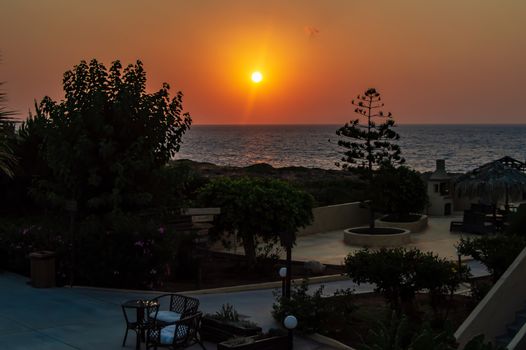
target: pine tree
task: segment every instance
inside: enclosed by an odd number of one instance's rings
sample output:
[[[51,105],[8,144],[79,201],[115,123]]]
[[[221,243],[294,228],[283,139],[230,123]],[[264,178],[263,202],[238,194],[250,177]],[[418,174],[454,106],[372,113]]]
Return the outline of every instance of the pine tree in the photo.
[[[375,88],[370,88],[351,102],[357,108],[353,111],[361,117],[347,123],[336,131],[336,134],[342,138],[338,140],[338,145],[345,149],[341,161],[335,164],[345,170],[359,170],[371,188],[374,174],[374,170],[380,167],[391,167],[397,164],[402,164],[406,161],[401,157],[401,150],[398,144],[392,142],[398,140],[400,136],[392,129],[396,124],[390,112],[384,113],[381,109],[384,105],[381,99],[380,93]],[[374,228],[374,212],[370,203],[370,228]],[[374,119],[382,119],[381,123],[377,124]],[[365,119],[363,124],[360,119]]]

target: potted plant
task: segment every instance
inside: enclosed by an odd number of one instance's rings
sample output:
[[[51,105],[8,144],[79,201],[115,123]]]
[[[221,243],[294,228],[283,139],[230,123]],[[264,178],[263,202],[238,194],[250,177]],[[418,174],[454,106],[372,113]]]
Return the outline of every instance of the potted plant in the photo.
[[[201,335],[203,339],[216,343],[219,343],[235,337],[247,337],[261,334],[262,330],[257,324],[246,320],[241,320],[238,313],[231,304],[222,304],[221,310],[220,310],[214,314],[208,314],[203,317],[201,327]]]
[[[241,350],[284,350],[288,349],[289,340],[286,332],[278,330],[271,330],[266,334],[262,334],[254,336],[235,338],[219,343],[217,347],[218,350],[228,350],[232,349]]]

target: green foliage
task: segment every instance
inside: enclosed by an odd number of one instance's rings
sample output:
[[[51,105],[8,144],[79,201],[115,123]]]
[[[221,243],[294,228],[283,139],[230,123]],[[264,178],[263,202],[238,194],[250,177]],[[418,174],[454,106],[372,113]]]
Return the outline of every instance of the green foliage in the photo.
[[[5,106],[6,98],[6,93],[0,90],[0,174],[3,174],[9,177],[13,177],[14,175],[13,168],[16,163],[16,158],[14,154],[12,149],[9,144],[9,137],[12,133],[12,124],[13,120],[11,117],[14,113]],[[0,89],[3,83],[4,82],[0,82]]]
[[[395,220],[403,220],[408,217],[410,213],[421,213],[427,205],[428,200],[426,187],[419,174],[419,173],[404,166],[397,167],[399,168],[389,167],[381,167],[375,174],[373,178],[371,195],[375,208],[394,217]]]
[[[384,323],[379,323],[375,328],[371,329],[367,338],[367,343],[358,348],[361,350],[452,350],[456,349],[456,341],[450,329],[437,332],[430,327],[429,323],[425,323],[421,326],[410,324],[405,316],[399,317],[394,312],[388,322]]]
[[[64,281],[66,275],[70,272],[66,269],[68,245],[68,236],[63,234],[67,223],[64,217],[48,214],[48,215],[17,218],[2,218],[0,221],[0,269],[4,269],[24,275],[29,275],[30,268],[28,256],[31,252],[42,250],[50,250],[56,252],[57,256],[57,279],[59,283]]]
[[[224,233],[237,236],[243,243],[245,249],[245,253],[250,264],[255,264],[257,240],[265,242],[277,242],[280,232],[294,235],[299,227],[303,227],[312,221],[312,197],[308,194],[291,186],[283,181],[271,179],[239,178],[235,179],[227,178],[216,178],[209,183],[200,191],[199,200],[205,206],[221,207],[221,213],[216,219],[213,233],[217,237],[222,238]]]
[[[80,223],[76,234],[76,280],[79,284],[142,288],[162,288],[164,283],[178,267],[179,261],[184,261],[184,254],[192,254],[192,243],[193,235],[178,232],[168,225],[164,225],[160,218],[146,218],[131,214],[112,213],[102,218],[98,216],[89,216]]]
[[[43,148],[43,157],[52,171],[53,176],[40,182],[40,188],[47,196],[60,200],[76,199],[81,210],[92,212],[102,212],[140,208],[151,204],[153,199],[149,187],[155,180],[155,170],[161,168],[178,151],[182,136],[191,124],[191,116],[182,113],[182,93],[178,92],[174,98],[170,99],[168,84],[164,84],[160,90],[150,94],[146,93],[146,75],[140,61],[123,69],[119,61],[115,61],[109,69],[93,59],[89,64],[84,61],[65,73],[63,82],[66,100],[57,102],[46,96],[40,103],[34,119],[41,123],[44,119],[45,141]]]
[[[90,216],[82,220],[72,236],[69,230],[69,223],[65,215],[49,215],[16,219],[5,219],[0,222],[0,254],[2,258],[0,267],[25,275],[29,275],[29,253],[41,250],[50,250],[57,253],[57,275],[59,283],[65,284],[70,282],[71,273],[73,268],[74,284],[124,288],[160,288],[168,280],[173,278],[172,273],[189,268],[182,265],[187,255],[191,256],[193,236],[176,232],[160,220],[144,218],[133,215],[109,214],[105,217]],[[72,261],[71,247],[74,246],[74,261]]]
[[[494,346],[492,342],[485,342],[484,339],[484,335],[482,334],[475,337],[471,340],[465,345],[464,350],[504,350],[505,348],[501,346],[495,345]]]
[[[472,257],[472,258],[481,262],[486,266],[493,276],[494,281],[497,281],[519,254],[526,246],[526,237],[513,235],[498,235],[494,236],[485,236],[474,238],[462,238],[457,246],[457,250],[459,254]]]
[[[304,279],[300,285],[294,287],[291,291],[290,299],[286,298],[279,293],[274,292],[275,301],[273,308],[272,314],[275,320],[281,323],[287,315],[293,315],[299,320],[297,329],[307,333],[312,333],[319,332],[324,333],[329,331],[334,332],[345,329],[346,324],[350,323],[350,315],[356,308],[353,303],[351,291],[347,290],[337,291],[333,297],[323,297],[324,286],[321,286],[313,292],[309,294],[308,280]]]
[[[379,250],[372,251],[365,249],[346,257],[345,264],[347,273],[352,280],[357,283],[372,283],[376,285],[375,290],[383,295],[393,309],[400,313],[403,306],[408,313],[413,311],[413,304],[417,291],[425,289],[430,292],[431,303],[437,312],[434,316],[439,317],[438,310],[445,300],[446,295],[451,295],[458,288],[459,284],[467,278],[467,270],[459,271],[454,263],[439,258],[431,253],[424,253],[417,249],[409,249],[399,248],[389,249],[383,248]]]
[[[342,136],[346,138],[338,140],[338,145],[345,149],[344,156],[337,165],[344,169],[359,168],[368,170],[371,177],[373,168],[384,165],[404,164],[404,159],[400,156],[401,152],[400,147],[391,141],[399,140],[399,135],[391,129],[396,125],[390,113],[385,114],[380,110],[384,105],[381,101],[380,94],[373,88],[365,90],[364,94],[357,96],[357,100],[351,102],[356,106],[355,113],[361,117],[351,121],[336,131],[337,136]],[[386,119],[382,124],[376,124],[375,118]],[[366,123],[360,123],[360,118],[366,118]]]
[[[227,304],[222,304],[221,309],[215,313],[215,318],[221,320],[229,321],[234,322],[238,322],[239,320],[239,315],[232,304],[226,303]]]

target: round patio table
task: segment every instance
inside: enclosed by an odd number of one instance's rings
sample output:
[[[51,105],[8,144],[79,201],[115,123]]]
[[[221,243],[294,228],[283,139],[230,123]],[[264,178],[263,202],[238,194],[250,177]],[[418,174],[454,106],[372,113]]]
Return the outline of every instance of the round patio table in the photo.
[[[136,332],[136,349],[139,350],[141,339],[144,339],[145,330],[150,326],[149,318],[148,316],[152,312],[157,312],[159,308],[159,302],[155,300],[149,300],[136,299],[132,300],[129,300],[121,304],[126,323],[126,331],[123,342],[124,347],[127,337],[128,331],[132,330]],[[135,311],[135,320],[130,317]]]

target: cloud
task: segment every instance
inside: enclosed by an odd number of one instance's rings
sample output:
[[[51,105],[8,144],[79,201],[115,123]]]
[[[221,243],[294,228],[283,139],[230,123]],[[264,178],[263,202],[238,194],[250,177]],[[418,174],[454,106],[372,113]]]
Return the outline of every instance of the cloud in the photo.
[[[316,27],[310,26],[305,26],[304,29],[305,34],[310,38],[308,39],[313,39],[317,37],[319,35],[320,31]]]

